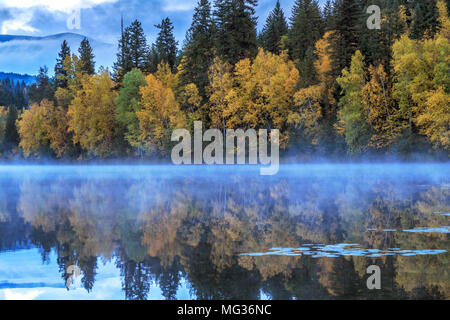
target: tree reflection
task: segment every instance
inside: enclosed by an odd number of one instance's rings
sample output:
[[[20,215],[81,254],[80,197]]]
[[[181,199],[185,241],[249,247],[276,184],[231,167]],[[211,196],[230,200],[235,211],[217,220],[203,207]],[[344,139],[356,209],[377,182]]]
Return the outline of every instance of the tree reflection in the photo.
[[[147,299],[153,285],[157,285],[165,299],[175,299],[182,280],[187,281],[192,297],[200,299],[259,299],[264,295],[273,299],[422,298],[450,299],[449,254],[418,256],[387,255],[379,257],[345,256],[315,258],[306,255],[246,256],[240,253],[265,252],[271,248],[299,248],[307,244],[357,243],[365,248],[385,250],[399,248],[411,250],[434,249],[448,249],[448,233],[408,233],[399,231],[423,226],[436,227],[446,225],[448,217],[434,213],[448,208],[449,189],[442,186],[432,186],[425,188],[404,188],[392,181],[374,181],[367,186],[350,179],[327,181],[319,177],[300,180],[285,178],[263,183],[257,178],[252,179],[236,176],[226,182],[212,178],[163,179],[159,178],[111,179],[84,178],[69,180],[59,177],[39,182],[25,178],[14,186],[19,190],[17,199],[0,196],[0,250],[28,242],[40,248],[43,262],[48,262],[50,251],[55,250],[63,281],[67,280],[67,266],[78,265],[83,273],[82,284],[88,292],[94,287],[99,258],[114,262],[119,270],[126,299]],[[383,292],[366,290],[366,268],[373,264],[381,266]]]

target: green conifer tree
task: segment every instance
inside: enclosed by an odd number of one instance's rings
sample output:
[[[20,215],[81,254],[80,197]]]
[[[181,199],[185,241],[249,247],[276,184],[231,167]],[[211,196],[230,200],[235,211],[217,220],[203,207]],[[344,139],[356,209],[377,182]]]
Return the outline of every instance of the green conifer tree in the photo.
[[[66,88],[68,84],[67,83],[67,79],[68,75],[66,69],[65,71],[63,63],[67,56],[69,56],[70,58],[71,53],[70,48],[66,40],[64,40],[61,46],[61,50],[58,54],[57,60],[54,71],[55,71],[55,86],[58,88]]]
[[[255,16],[255,8],[257,4],[257,0],[216,0],[215,5],[215,12],[214,12],[217,29],[216,46],[218,56],[224,61],[233,65],[238,61],[244,58],[257,56],[257,35],[256,28],[257,20]]]
[[[313,48],[317,40],[321,38],[323,31],[323,22],[321,16],[320,9],[317,0],[296,0],[296,1],[292,10],[292,15],[290,19],[291,26],[290,28],[289,37],[290,55],[293,60],[299,63],[305,58],[306,51],[310,48]]]
[[[214,33],[215,27],[211,12],[211,5],[209,0],[199,0],[197,6],[194,10],[192,24],[187,32],[184,47],[184,59],[182,81],[184,84],[195,83],[201,95],[205,97],[205,88],[208,83],[208,70],[213,61],[214,55]]]
[[[156,25],[159,30],[158,36],[155,45],[158,55],[159,62],[163,61],[169,64],[170,68],[174,71],[176,66],[177,58],[177,47],[178,43],[175,39],[173,32],[174,27],[172,23],[168,17],[163,19],[160,24]]]
[[[263,28],[262,32],[260,36],[262,45],[265,50],[276,54],[280,54],[280,47],[281,41],[283,36],[287,35],[288,31],[288,26],[284,14],[283,10],[281,8],[279,0],[277,0],[276,6],[273,10],[269,15]]]
[[[93,51],[89,41],[86,37],[82,41],[78,50],[80,57],[81,65],[81,71],[89,75],[93,75],[95,72],[95,64]]]

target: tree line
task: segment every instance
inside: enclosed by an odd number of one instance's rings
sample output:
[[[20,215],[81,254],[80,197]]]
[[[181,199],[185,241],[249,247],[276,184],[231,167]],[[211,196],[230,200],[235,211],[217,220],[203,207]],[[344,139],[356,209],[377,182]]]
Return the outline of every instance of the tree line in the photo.
[[[30,106],[19,113],[16,127],[19,138],[18,150],[26,156],[54,156],[60,158],[154,157],[163,158],[170,154],[172,130],[179,128],[193,128],[193,121],[201,120],[206,127],[224,130],[242,128],[279,129],[281,147],[286,155],[357,156],[371,154],[387,154],[408,155],[418,152],[448,156],[450,145],[450,101],[449,51],[450,24],[448,14],[449,0],[341,0],[329,1],[321,8],[316,0],[297,0],[287,20],[278,0],[259,34],[255,13],[257,0],[199,0],[181,50],[174,38],[172,21],[166,17],[157,26],[158,38],[149,45],[140,21],[136,20],[126,27],[122,24],[116,61],[111,71],[100,67],[96,73],[93,49],[86,38],[75,55],[64,40],[58,56],[53,80],[48,78],[46,68],[41,68],[37,82],[29,91]],[[371,30],[366,26],[367,6],[377,4],[381,9],[381,30]]]

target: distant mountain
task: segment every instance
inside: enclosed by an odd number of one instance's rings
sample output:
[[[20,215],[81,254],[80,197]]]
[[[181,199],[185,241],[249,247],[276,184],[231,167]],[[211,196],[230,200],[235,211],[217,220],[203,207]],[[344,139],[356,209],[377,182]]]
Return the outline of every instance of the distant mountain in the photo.
[[[84,37],[83,35],[72,33],[62,33],[41,37],[13,35],[0,35],[0,71],[6,73],[29,74],[37,74],[40,67],[46,65],[49,70],[49,75],[52,76],[55,63],[62,41],[66,40],[71,48],[72,53],[78,53],[79,46]],[[111,67],[115,59],[116,45],[105,43],[94,39],[88,38],[94,51],[96,64],[96,68],[102,66],[107,67]]]
[[[18,81],[20,82],[24,81],[26,85],[30,85],[36,82],[36,76],[34,76],[26,74],[8,73],[0,72],[0,80],[2,80],[8,78],[16,82]]]

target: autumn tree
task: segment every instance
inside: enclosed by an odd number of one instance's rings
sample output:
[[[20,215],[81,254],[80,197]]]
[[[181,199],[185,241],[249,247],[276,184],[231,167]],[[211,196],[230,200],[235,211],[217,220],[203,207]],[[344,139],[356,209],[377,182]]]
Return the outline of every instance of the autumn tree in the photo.
[[[78,155],[78,150],[73,143],[73,137],[69,130],[69,119],[67,109],[62,106],[56,106],[49,102],[45,107],[45,118],[43,124],[43,128],[47,135],[50,147],[53,152],[58,158],[67,157],[74,157]]]
[[[31,155],[38,156],[44,151],[48,151],[49,143],[49,135],[46,127],[44,123],[48,115],[50,106],[53,104],[47,100],[43,100],[40,104],[32,104],[29,109],[25,110],[24,111],[17,121],[18,132],[20,137],[20,141],[19,146],[27,157]]]
[[[172,89],[164,86],[162,81],[158,80],[154,75],[151,74],[146,77],[146,85],[140,88],[142,110],[135,112],[139,121],[139,126],[140,130],[139,141],[144,149],[149,152],[158,152],[164,155],[168,152],[168,148],[170,144],[170,139],[172,131],[185,126],[185,118],[179,107]]]
[[[65,87],[59,87],[54,94],[54,97],[58,105],[66,108],[67,109],[73,98],[75,94],[81,87],[81,83],[82,79],[91,76],[84,71],[84,64],[80,58],[74,54],[72,56],[68,56],[64,59],[63,64],[64,75],[60,75],[60,80],[66,84]]]
[[[438,0],[437,5],[438,10],[439,14],[439,18],[438,18],[440,25],[440,34],[449,40],[450,40],[450,20],[448,12],[449,8],[443,0]]]
[[[339,132],[345,136],[345,140],[349,148],[350,153],[357,154],[367,150],[368,143],[371,136],[371,129],[367,122],[366,112],[362,100],[362,90],[366,83],[366,73],[364,69],[364,58],[358,49],[352,58],[350,68],[343,69],[341,77],[336,80],[342,89],[343,95],[339,102],[339,108],[338,115],[339,119],[338,126]]]
[[[6,126],[6,122],[8,111],[6,107],[0,106],[0,147],[3,152],[3,145],[5,136]]]
[[[72,136],[68,131],[68,116],[65,108],[61,106],[55,106],[53,102],[45,99],[39,104],[32,104],[30,108],[25,110],[17,122],[17,125],[20,138],[20,146],[26,156],[32,155],[37,156],[44,154],[50,154],[50,151],[59,158],[66,156],[74,156],[74,148],[72,142]]]
[[[216,57],[213,64],[209,70],[209,85],[207,89],[209,100],[207,105],[208,109],[204,112],[208,114],[210,127],[220,129],[225,132],[226,128],[226,125],[224,113],[227,106],[227,95],[233,84],[233,78],[230,64]]]
[[[315,81],[308,86],[302,87],[294,96],[295,102],[299,107],[297,115],[293,119],[296,129],[300,131],[296,138],[300,140],[300,136],[306,137],[312,145],[317,145],[325,140],[322,139],[333,134],[331,128],[335,121],[336,113],[336,101],[334,97],[335,85],[335,80],[332,73],[332,62],[330,52],[330,39],[332,34],[329,30],[315,45],[314,55],[316,58],[313,63],[314,70],[312,71],[315,75]]]
[[[201,113],[202,99],[199,90],[194,83],[190,83],[181,87],[178,94],[178,100],[180,105],[180,109],[186,114],[186,121],[187,127],[193,129],[194,125],[194,121],[198,120],[202,120],[206,117]]]
[[[106,157],[114,152],[114,145],[116,132],[115,113],[116,108],[115,99],[115,93],[112,91],[114,84],[110,77],[109,73],[106,69],[102,74],[82,79],[81,85],[81,89],[77,91],[68,111],[69,123],[69,131],[73,133],[73,139],[74,143],[79,143],[82,148],[88,153],[95,156]]]
[[[173,72],[171,67],[170,67],[169,63],[165,62],[162,62],[158,65],[157,70],[154,74],[155,77],[160,81],[161,81],[163,86],[172,90],[176,97],[180,84],[180,81],[179,74]]]
[[[392,86],[384,69],[383,64],[381,64],[376,67],[372,66],[369,67],[369,76],[370,80],[366,83],[362,90],[362,102],[367,114],[367,121],[372,129],[372,135],[368,145],[376,149],[381,149],[390,145],[394,139],[398,137],[402,130],[403,123],[399,117],[395,102],[392,97]]]
[[[275,129],[280,130],[280,146],[285,148],[289,139],[289,132],[291,119],[296,112],[295,104],[293,99],[299,77],[299,74],[292,61],[290,61],[286,52],[278,55],[260,49],[258,54],[253,61],[247,58],[242,60],[235,65],[234,85],[229,91],[226,96],[226,107],[223,113],[227,129],[249,128],[270,130]]]
[[[435,147],[440,147],[449,150],[449,106],[448,102],[450,83],[450,69],[449,65],[450,45],[449,40],[440,33],[434,39],[418,40],[409,39],[406,35],[395,43],[393,49],[393,62],[395,73],[395,79],[393,95],[399,106],[400,115],[409,122],[409,131],[420,133],[428,137]]]

